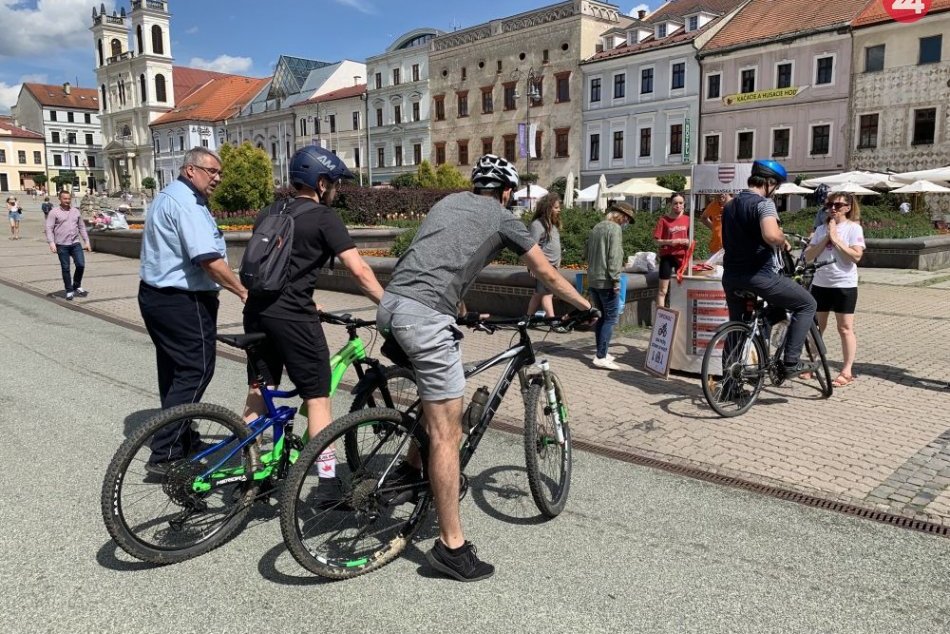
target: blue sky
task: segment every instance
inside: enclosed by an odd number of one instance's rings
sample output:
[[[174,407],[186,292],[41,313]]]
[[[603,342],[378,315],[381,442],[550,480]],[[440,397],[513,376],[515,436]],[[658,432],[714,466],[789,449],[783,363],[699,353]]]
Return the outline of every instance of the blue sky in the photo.
[[[448,31],[554,4],[557,0],[509,0],[505,2],[447,2],[443,0],[309,0],[170,0],[172,49],[176,65],[200,67],[260,77],[269,76],[278,57],[287,54],[333,62],[344,58],[359,61],[384,51],[396,37],[418,27],[432,27]],[[95,86],[91,22],[92,9],[99,6],[102,0],[0,0],[0,24],[4,25],[0,41],[0,113],[8,113],[24,81],[58,84],[67,81],[87,87]],[[662,0],[615,2],[625,13],[662,4]],[[130,10],[130,2],[105,1],[107,11],[123,6]]]

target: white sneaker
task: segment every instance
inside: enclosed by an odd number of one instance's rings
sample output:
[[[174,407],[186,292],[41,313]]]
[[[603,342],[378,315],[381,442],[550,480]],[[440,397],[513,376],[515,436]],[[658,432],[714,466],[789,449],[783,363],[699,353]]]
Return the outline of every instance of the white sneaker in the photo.
[[[604,358],[609,361],[614,362],[615,362],[615,357],[610,354],[608,352]],[[593,356],[592,354],[592,359],[596,360],[598,358],[596,354],[596,352]]]
[[[602,358],[595,357],[593,361],[593,366],[598,368],[610,370],[621,370],[621,367],[608,357]]]
[[[65,294],[65,298],[67,301],[71,301],[73,300],[75,295],[74,294],[73,292],[68,292]]]
[[[78,287],[73,290],[75,290],[75,294],[80,297],[84,297],[88,296],[88,291],[81,287]]]

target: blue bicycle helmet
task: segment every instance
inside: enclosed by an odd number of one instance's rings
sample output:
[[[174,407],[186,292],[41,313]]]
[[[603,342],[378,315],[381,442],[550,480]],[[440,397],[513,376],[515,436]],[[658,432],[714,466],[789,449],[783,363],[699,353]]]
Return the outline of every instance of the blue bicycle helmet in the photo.
[[[753,163],[751,175],[767,179],[770,178],[775,180],[780,184],[786,182],[788,178],[786,169],[779,162],[771,160],[757,160]]]
[[[354,175],[350,172],[341,159],[331,152],[321,147],[311,145],[297,151],[291,159],[289,167],[289,175],[292,185],[302,185],[316,190],[320,176],[327,178],[332,182],[336,182],[342,179],[353,179]]]

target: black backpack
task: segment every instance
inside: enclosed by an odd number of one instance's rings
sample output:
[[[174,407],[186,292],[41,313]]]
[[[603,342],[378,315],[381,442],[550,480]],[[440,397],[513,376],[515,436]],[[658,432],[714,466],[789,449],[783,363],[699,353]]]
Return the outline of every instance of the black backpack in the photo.
[[[240,267],[240,280],[250,293],[260,294],[279,293],[288,281],[296,217],[302,213],[316,208],[316,204],[303,205],[298,209],[285,213],[292,201],[287,200],[281,203],[274,203],[266,214],[255,228],[245,250]]]

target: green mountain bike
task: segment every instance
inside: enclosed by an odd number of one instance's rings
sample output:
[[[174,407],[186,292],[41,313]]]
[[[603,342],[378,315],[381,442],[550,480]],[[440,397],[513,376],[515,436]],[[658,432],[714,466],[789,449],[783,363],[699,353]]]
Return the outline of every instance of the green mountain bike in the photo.
[[[246,351],[251,366],[259,369],[257,380],[268,412],[249,424],[229,409],[209,403],[185,404],[160,412],[129,437],[117,451],[106,472],[101,493],[102,515],[109,534],[122,549],[138,559],[157,564],[177,563],[205,553],[224,543],[242,526],[254,502],[266,502],[308,441],[292,432],[297,407],[275,404],[275,399],[293,399],[298,391],[282,391],[266,388],[271,382],[265,365],[258,359],[257,348],[267,335],[259,333],[217,336],[220,342]],[[321,321],[345,326],[350,339],[331,360],[331,395],[337,391],[349,367],[354,367],[358,379],[353,391],[352,411],[374,406],[404,409],[418,397],[413,372],[399,367],[386,367],[368,355],[357,330],[374,327],[376,322],[357,319],[350,316],[321,313]],[[169,429],[184,453],[171,462],[156,464],[150,462],[152,438],[169,433]],[[354,455],[355,437],[349,440],[350,453]],[[264,436],[270,428],[271,438]]]

